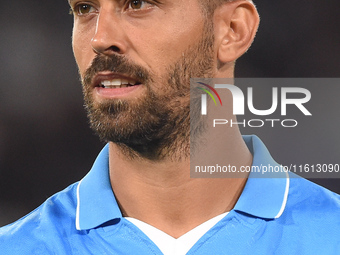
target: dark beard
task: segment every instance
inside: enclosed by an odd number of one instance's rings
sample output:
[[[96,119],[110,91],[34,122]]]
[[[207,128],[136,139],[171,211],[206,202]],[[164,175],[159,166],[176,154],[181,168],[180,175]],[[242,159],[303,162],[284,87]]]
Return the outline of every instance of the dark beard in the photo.
[[[171,105],[179,105],[176,102],[177,95],[158,97],[150,90],[143,100],[135,104],[131,105],[127,101],[119,100],[111,100],[99,105],[95,107],[92,101],[85,100],[85,105],[88,112],[91,127],[103,141],[107,141],[114,142],[124,150],[124,154],[130,157],[141,156],[153,160],[164,158],[166,151],[171,151],[171,148],[174,144],[174,137],[183,137],[183,134],[178,134],[185,130],[181,127],[178,129],[174,128],[182,123],[186,123],[181,118],[185,119],[188,114],[186,109],[181,116],[174,116],[174,111]],[[167,104],[164,102],[170,102]]]
[[[202,40],[187,50],[183,55],[168,71],[168,77],[164,80],[167,84],[164,95],[158,95],[153,91],[151,86],[153,81],[149,72],[143,68],[129,62],[123,57],[117,54],[109,56],[97,55],[91,66],[86,72],[83,79],[83,89],[86,109],[88,113],[91,128],[96,132],[100,139],[106,142],[110,141],[118,145],[127,157],[141,157],[153,160],[161,160],[168,157],[176,161],[190,157],[190,77],[209,77],[212,73],[213,32],[207,27]],[[132,103],[127,100],[109,100],[100,104],[94,102],[90,85],[93,77],[96,73],[102,71],[109,71],[123,74],[139,81],[146,87],[147,94]]]

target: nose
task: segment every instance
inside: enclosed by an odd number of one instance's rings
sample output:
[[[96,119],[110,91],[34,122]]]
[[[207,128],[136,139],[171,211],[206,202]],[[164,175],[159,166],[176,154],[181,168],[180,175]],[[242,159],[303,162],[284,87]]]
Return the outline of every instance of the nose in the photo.
[[[110,10],[101,9],[99,14],[98,14],[95,33],[91,41],[91,45],[93,50],[96,54],[113,55],[111,54],[124,54],[126,51],[126,40],[124,40],[124,29],[121,27],[120,22],[118,15],[116,15],[114,11]]]

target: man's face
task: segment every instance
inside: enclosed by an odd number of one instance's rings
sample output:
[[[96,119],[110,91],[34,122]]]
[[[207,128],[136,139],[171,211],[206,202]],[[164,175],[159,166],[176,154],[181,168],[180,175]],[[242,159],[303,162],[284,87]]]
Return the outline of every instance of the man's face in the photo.
[[[102,0],[90,1],[85,4],[78,4],[77,0],[71,0],[71,6],[75,13],[73,35],[73,47],[76,60],[82,80],[86,107],[88,111],[92,128],[99,134],[102,139],[125,145],[130,148],[148,157],[156,157],[163,153],[169,153],[171,145],[177,144],[178,136],[188,140],[189,126],[189,86],[191,77],[208,77],[213,75],[213,35],[211,22],[205,23],[201,8],[196,0],[172,0],[140,1]],[[115,84],[124,83],[120,87]]]

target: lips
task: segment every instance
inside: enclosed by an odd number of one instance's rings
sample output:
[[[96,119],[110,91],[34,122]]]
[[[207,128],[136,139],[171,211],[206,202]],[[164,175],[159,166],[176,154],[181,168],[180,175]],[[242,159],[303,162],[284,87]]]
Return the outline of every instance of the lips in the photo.
[[[115,79],[111,80],[105,80],[101,81],[100,86],[103,88],[121,88],[125,87],[132,86],[136,85],[136,81],[132,80],[122,79]]]
[[[145,88],[139,80],[123,75],[115,73],[107,72],[98,73],[94,77],[91,84],[91,88],[93,89],[93,94],[96,99],[94,100],[117,99],[121,99],[136,98]]]
[[[140,85],[141,83],[135,79],[128,77],[116,74],[100,74],[96,75],[93,81],[93,87],[98,87],[102,88],[113,89],[129,87],[136,85]]]

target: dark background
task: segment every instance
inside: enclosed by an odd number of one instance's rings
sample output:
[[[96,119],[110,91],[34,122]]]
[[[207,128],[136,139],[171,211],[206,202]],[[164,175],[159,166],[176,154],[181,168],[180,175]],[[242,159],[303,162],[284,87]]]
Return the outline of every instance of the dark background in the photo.
[[[72,16],[68,15],[69,8],[66,0],[39,1],[35,0],[4,1],[0,10],[0,59],[0,215],[0,226],[15,220],[37,207],[48,197],[72,183],[81,179],[89,170],[96,156],[103,145],[88,127],[86,115],[83,109],[81,89],[71,47]],[[236,77],[340,77],[340,34],[339,30],[340,24],[339,16],[340,2],[336,0],[321,0],[280,1],[260,0],[256,2],[261,18],[260,30],[250,51],[237,62]],[[326,122],[324,130],[311,125],[305,135],[309,143],[296,144],[296,139],[302,136],[293,132],[289,137],[273,133],[261,136],[278,162],[286,162],[298,155],[311,157],[326,155],[328,151],[339,152],[339,121],[334,121],[329,130]],[[334,191],[340,192],[339,179],[320,179],[314,180]],[[322,91],[322,96],[327,99],[337,100],[337,89]],[[325,113],[329,119],[339,120],[339,110],[333,107],[332,113]],[[333,143],[322,143],[322,137],[328,137]],[[314,150],[307,150],[314,146]]]

